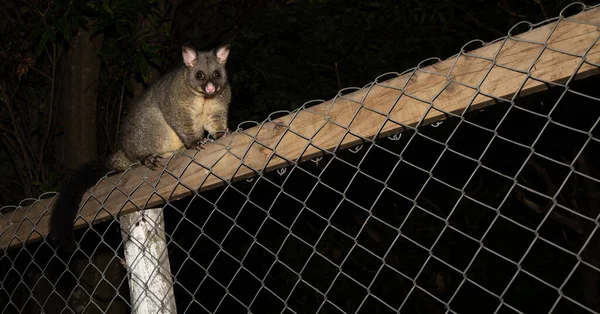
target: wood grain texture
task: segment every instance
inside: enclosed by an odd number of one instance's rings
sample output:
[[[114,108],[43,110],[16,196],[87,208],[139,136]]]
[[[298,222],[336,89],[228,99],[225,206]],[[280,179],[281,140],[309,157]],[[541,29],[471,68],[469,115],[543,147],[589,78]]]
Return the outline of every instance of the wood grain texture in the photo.
[[[175,200],[191,195],[196,190],[203,191],[222,185],[227,181],[235,181],[254,176],[256,172],[269,171],[340,149],[350,147],[379,136],[386,136],[402,131],[404,126],[412,127],[431,123],[446,118],[444,112],[460,115],[466,110],[476,110],[493,104],[499,99],[510,99],[517,94],[526,95],[545,89],[545,84],[535,79],[563,84],[577,72],[577,79],[598,73],[598,68],[585,62],[580,68],[583,54],[588,50],[586,61],[600,65],[600,7],[571,16],[568,21],[553,22],[517,36],[496,42],[409,73],[392,78],[334,99],[233,134],[207,144],[202,151],[191,150],[175,155],[164,170],[150,171],[144,167],[135,167],[123,173],[115,174],[99,182],[91,194],[87,192],[83,199],[81,215],[74,224],[79,228],[139,209],[161,206],[165,198]],[[17,246],[46,236],[50,209],[53,197],[36,202],[0,216],[0,243],[3,248]],[[543,49],[546,39],[550,49]]]

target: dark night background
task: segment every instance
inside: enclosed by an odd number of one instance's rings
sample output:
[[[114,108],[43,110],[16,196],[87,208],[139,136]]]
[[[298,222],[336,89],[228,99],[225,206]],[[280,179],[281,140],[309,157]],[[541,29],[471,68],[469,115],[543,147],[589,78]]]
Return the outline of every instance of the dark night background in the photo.
[[[164,209],[171,267],[174,278],[178,313],[272,313],[386,313],[446,313],[445,302],[456,313],[517,313],[549,313],[587,313],[600,311],[600,233],[597,226],[600,209],[600,134],[598,101],[557,86],[548,86],[550,90],[517,99],[516,107],[503,102],[465,116],[468,123],[452,117],[438,126],[405,131],[398,142],[385,138],[354,153],[347,150],[287,169],[284,175],[272,172],[169,203]],[[464,44],[473,39],[490,41],[503,36],[519,21],[539,22],[556,16],[571,0],[549,0],[325,1],[165,1],[98,1],[4,0],[0,5],[0,71],[0,205],[12,205],[55,189],[63,176],[81,163],[114,150],[119,119],[147,85],[181,61],[181,43],[190,43],[203,51],[228,41],[232,47],[227,67],[233,92],[230,129],[247,120],[262,121],[273,111],[294,109],[313,99],[332,99],[341,88],[363,86],[385,72],[401,72],[430,57],[447,58],[457,53]],[[0,309],[4,313],[59,313],[65,307],[84,303],[85,313],[128,313],[130,301],[125,269],[119,264],[123,251],[117,219],[76,231],[81,249],[68,271],[48,243],[42,241],[2,252],[0,269],[11,269],[1,276]],[[598,76],[571,83],[570,90],[597,97]],[[458,154],[480,159],[491,170],[475,169],[477,163]],[[545,128],[546,114],[571,129],[555,125]],[[572,164],[583,176],[554,161]],[[503,139],[490,139],[496,126]],[[530,146],[546,157],[530,156]],[[442,152],[447,139],[454,152]],[[513,187],[513,180],[496,173],[516,178],[522,186]]]

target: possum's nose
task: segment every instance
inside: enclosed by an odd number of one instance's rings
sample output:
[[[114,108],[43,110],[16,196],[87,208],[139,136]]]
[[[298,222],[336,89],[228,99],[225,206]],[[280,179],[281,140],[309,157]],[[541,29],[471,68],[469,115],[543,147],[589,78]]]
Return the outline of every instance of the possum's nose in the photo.
[[[206,85],[205,90],[207,94],[211,94],[214,93],[216,89],[215,85],[211,82],[210,82]]]

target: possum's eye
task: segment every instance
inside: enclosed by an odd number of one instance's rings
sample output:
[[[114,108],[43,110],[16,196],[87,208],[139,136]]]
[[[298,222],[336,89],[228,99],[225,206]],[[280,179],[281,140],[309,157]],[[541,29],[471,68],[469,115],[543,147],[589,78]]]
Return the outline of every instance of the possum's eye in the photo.
[[[213,77],[216,79],[220,78],[221,77],[221,73],[217,70],[216,69],[213,73]]]
[[[204,79],[205,75],[202,71],[197,71],[196,74],[196,78],[201,80]]]

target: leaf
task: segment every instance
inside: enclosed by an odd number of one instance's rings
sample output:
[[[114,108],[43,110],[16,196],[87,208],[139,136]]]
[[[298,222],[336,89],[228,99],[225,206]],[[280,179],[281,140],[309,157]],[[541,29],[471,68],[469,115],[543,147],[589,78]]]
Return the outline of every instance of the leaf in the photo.
[[[139,42],[140,46],[144,52],[149,52],[150,50],[150,48],[146,41],[142,39],[141,39],[137,42]]]
[[[42,53],[43,52],[45,47],[46,47],[47,41],[49,36],[48,32],[44,32],[41,37],[38,43],[38,45],[36,51],[36,57],[39,57]]]
[[[38,36],[47,31],[46,27],[45,27],[42,25],[40,25],[32,30],[30,34],[31,37],[34,38]]]
[[[65,15],[63,15],[58,21],[56,25],[56,27],[60,33],[64,36],[65,39],[68,39],[70,34],[69,29],[69,24],[68,17]]]
[[[443,15],[442,13],[438,11],[437,14],[441,22],[445,25],[449,24],[448,23],[447,19],[444,17],[444,13]]]
[[[109,13],[111,16],[115,14],[114,13],[108,4],[107,1],[103,1],[103,4],[102,5],[105,11]]]
[[[141,72],[142,77],[145,83],[148,81],[149,77],[148,78],[149,70],[149,69],[147,61],[144,55],[140,54],[136,54],[135,61],[135,65],[137,70]]]
[[[155,14],[160,17],[164,17],[164,13],[160,10],[156,8],[152,8],[151,7],[150,12]]]
[[[24,77],[26,77],[30,67],[34,66],[34,61],[32,57],[30,56],[25,56],[20,58],[20,61],[16,68],[15,73],[17,75],[19,82]]]

